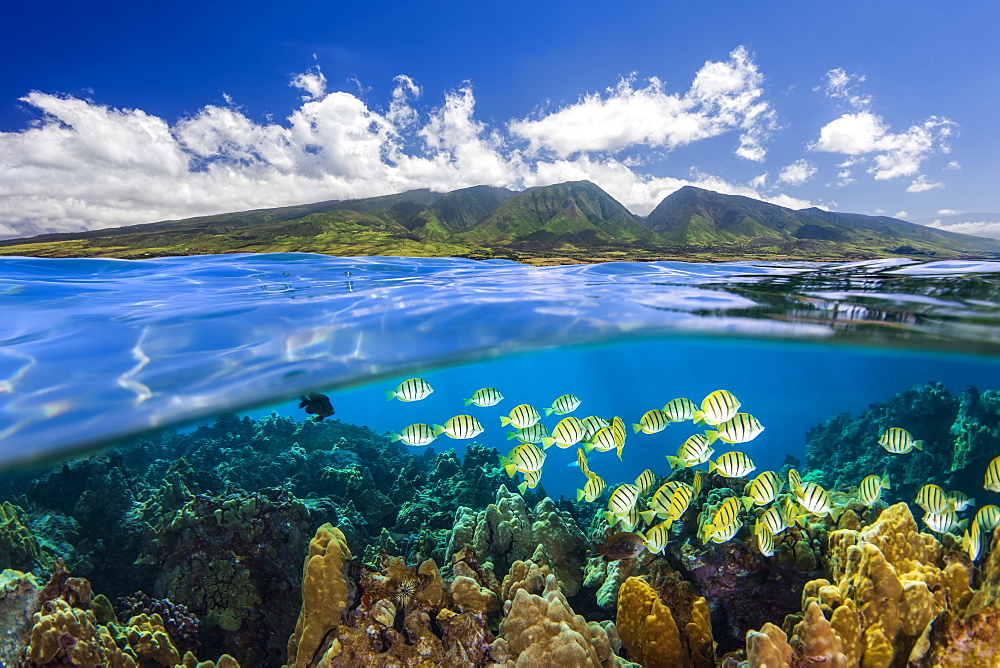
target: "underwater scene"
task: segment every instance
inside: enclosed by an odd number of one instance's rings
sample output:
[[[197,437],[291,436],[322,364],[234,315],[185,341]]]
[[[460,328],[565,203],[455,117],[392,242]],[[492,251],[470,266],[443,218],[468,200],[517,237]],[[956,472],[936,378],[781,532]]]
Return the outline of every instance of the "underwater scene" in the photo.
[[[1000,262],[891,260],[846,263],[632,263],[531,267],[507,261],[276,254],[208,256],[137,261],[3,258],[0,270],[0,666],[729,666],[1000,666],[1000,661],[1000,452]]]

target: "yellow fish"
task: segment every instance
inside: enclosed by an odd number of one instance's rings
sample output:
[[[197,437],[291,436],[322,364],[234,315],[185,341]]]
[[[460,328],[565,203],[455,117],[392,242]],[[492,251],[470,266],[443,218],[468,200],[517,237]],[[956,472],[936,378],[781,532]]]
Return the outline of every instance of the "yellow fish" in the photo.
[[[597,416],[588,416],[582,420],[584,427],[584,440],[587,441],[591,440],[596,432],[604,427],[610,426],[611,422]]]
[[[974,519],[980,526],[983,532],[992,533],[997,526],[1000,525],[1000,507],[991,504],[982,507],[976,514]]]
[[[789,469],[788,474],[788,478],[789,486],[790,490],[794,493],[801,487],[801,477],[797,470],[793,469]]]
[[[711,540],[717,543],[722,543],[732,538],[742,525],[739,516],[740,503],[737,497],[728,497],[716,511],[711,521],[701,527],[702,541],[706,543]]]
[[[684,398],[677,398],[672,400],[663,406],[662,410],[671,422],[678,422],[691,420],[698,407],[690,399]]]
[[[754,504],[762,506],[766,505],[772,502],[780,493],[784,483],[779,475],[771,471],[765,471],[760,474],[745,487],[745,492],[747,496],[743,499],[743,506],[748,510]]]
[[[392,442],[400,441],[409,446],[426,446],[435,440],[437,436],[434,432],[434,428],[427,424],[419,423],[407,426],[399,433],[394,433],[390,434]]]
[[[758,436],[765,429],[755,417],[747,413],[737,413],[734,417],[718,425],[715,430],[710,430],[705,432],[711,444],[718,438],[726,443],[735,444],[749,442]]]
[[[693,488],[689,485],[674,480],[661,486],[653,495],[650,509],[641,513],[641,517],[650,525],[655,517],[665,518],[668,527],[675,521],[681,517],[688,508],[693,496]]]
[[[774,553],[774,536],[767,526],[758,524],[758,529],[755,533],[758,544],[758,548],[762,555],[766,557],[771,557]]]
[[[944,512],[949,508],[955,508],[955,504],[954,500],[949,501],[941,487],[934,484],[925,484],[919,490],[914,502],[928,513],[939,514]]]
[[[639,495],[638,487],[625,483],[618,486],[612,493],[608,503],[608,511],[616,517],[626,517],[635,505]]]
[[[594,449],[604,452],[617,449],[619,447],[617,443],[613,432],[610,426],[608,426],[598,430],[591,441],[583,446],[588,453]]]
[[[592,474],[582,488],[577,490],[577,501],[584,499],[589,502],[596,500],[603,492],[606,486],[605,482],[599,475]]]
[[[642,432],[648,434],[652,434],[660,432],[668,425],[670,421],[667,415],[663,410],[655,409],[646,412],[640,419],[639,423],[633,425],[634,433]]]
[[[522,496],[526,491],[528,489],[534,489],[538,484],[542,474],[541,469],[537,471],[527,472],[523,473],[524,481],[517,486]]]
[[[836,521],[839,514],[833,507],[830,501],[829,496],[826,490],[818,484],[811,482],[804,482],[795,493],[800,506],[809,513],[819,516],[825,516],[829,515]]]
[[[421,400],[430,395],[434,391],[431,387],[425,380],[418,378],[412,378],[402,382],[395,390],[386,390],[387,401],[398,397],[402,401],[408,402]]]
[[[889,452],[895,454],[904,454],[910,452],[912,449],[923,450],[923,441],[919,440],[914,440],[911,434],[903,428],[893,427],[886,430],[879,438],[878,443]]]
[[[624,421],[619,417],[615,416],[612,420],[610,427],[615,439],[618,459],[621,459],[622,450],[626,440],[626,435],[627,435]]]
[[[653,554],[658,554],[663,552],[669,540],[669,528],[666,523],[661,523],[649,528],[644,534],[646,549]]]
[[[967,497],[963,492],[956,490],[946,492],[946,497],[950,500],[954,501],[956,511],[960,512],[964,511],[971,506],[975,506],[975,499]]]
[[[571,394],[567,394],[561,396],[554,400],[551,407],[544,409],[546,417],[554,413],[560,415],[564,415],[572,412],[582,404],[581,400],[577,397]]]
[[[995,492],[1000,492],[1000,455],[989,462],[985,475],[984,489]]]
[[[561,448],[568,448],[578,443],[582,440],[584,432],[582,421],[575,417],[571,416],[561,420],[552,431],[552,436],[542,438],[542,446],[547,449],[554,444]]]
[[[464,399],[465,405],[475,404],[478,407],[490,407],[499,403],[505,397],[495,388],[484,388],[475,392],[471,398]]]
[[[666,457],[672,469],[692,467],[705,462],[709,460],[714,451],[709,444],[708,438],[703,434],[695,434],[688,438],[679,448],[676,456],[667,455]]]
[[[540,423],[536,423],[530,427],[517,429],[512,432],[507,432],[507,441],[516,438],[523,442],[537,443],[541,443],[543,438],[551,436],[545,426]]]
[[[726,453],[717,458],[715,462],[709,461],[709,472],[717,472],[721,475],[727,477],[743,477],[755,470],[755,466],[750,458],[744,453],[735,451]]]
[[[627,515],[619,517],[608,511],[603,514],[606,521],[611,528],[616,525],[620,525],[621,530],[625,532],[633,532],[640,523],[640,515],[637,507],[634,505]]]
[[[702,402],[701,410],[693,412],[692,419],[695,423],[702,422],[712,426],[721,424],[735,416],[741,404],[732,393],[726,390],[717,390],[706,396]]]
[[[933,531],[941,534],[950,532],[961,527],[955,511],[953,507],[949,507],[941,513],[926,513],[923,518],[924,523]]]
[[[454,439],[470,439],[482,433],[484,429],[481,423],[474,417],[470,415],[459,415],[448,419],[444,425],[434,425],[434,434],[437,436],[443,433]]]
[[[501,467],[505,469],[509,477],[513,477],[516,472],[527,473],[541,470],[547,455],[541,449],[534,445],[529,443],[522,443],[511,450],[506,457],[501,456],[500,461]]]
[[[966,530],[961,541],[961,546],[967,553],[971,561],[976,561],[980,556],[983,543],[983,538],[982,531],[979,524],[974,520],[968,530]]]
[[[508,416],[500,417],[501,426],[511,425],[518,429],[523,429],[531,427],[540,421],[541,417],[537,410],[533,407],[527,404],[522,404],[513,408]]]
[[[693,490],[693,498],[698,498],[702,489],[703,475],[701,470],[695,472],[692,484]]]
[[[590,471],[587,459],[583,449],[578,447],[577,452],[577,464],[581,471],[587,478],[591,477],[594,473]]]
[[[794,504],[787,500],[783,508],[776,504],[767,509],[758,519],[754,529],[755,534],[763,528],[769,530],[772,536],[776,536],[783,532],[784,530],[793,526],[796,513]]]
[[[866,477],[859,483],[858,494],[859,501],[866,506],[872,506],[877,503],[880,497],[882,489],[891,489],[888,473],[880,477],[876,475],[870,475]]]
[[[637,477],[634,484],[640,491],[640,495],[644,496],[649,493],[656,480],[656,476],[650,469],[646,469]]]

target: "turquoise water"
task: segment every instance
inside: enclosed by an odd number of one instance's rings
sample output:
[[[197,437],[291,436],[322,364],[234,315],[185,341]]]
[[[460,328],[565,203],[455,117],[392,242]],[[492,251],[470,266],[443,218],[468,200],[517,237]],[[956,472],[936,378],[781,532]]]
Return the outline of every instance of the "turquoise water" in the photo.
[[[579,571],[591,543],[602,543],[609,528],[599,519],[612,488],[651,468],[658,481],[690,479],[690,471],[672,472],[665,457],[706,426],[680,421],[655,434],[632,433],[642,414],[680,396],[699,404],[710,391],[729,389],[765,429],[743,444],[715,443],[716,453],[743,451],[761,472],[797,469],[849,503],[860,476],[890,472],[897,484],[883,492],[883,502],[907,501],[924,481],[948,484],[983,504],[1000,502],[1000,494],[981,489],[984,464],[999,453],[1000,380],[1000,263],[891,260],[851,263],[610,264],[535,268],[504,261],[396,258],[336,258],[302,254],[173,257],[148,261],[0,258],[0,500],[13,503],[0,526],[0,565],[48,577],[56,557],[112,600],[138,591],[185,605],[201,619],[199,659],[231,653],[245,666],[281,665],[298,610],[301,566],[309,538],[324,521],[341,527],[355,556],[376,570],[390,554],[412,565],[430,557],[449,575],[464,517],[483,510],[522,481],[499,470],[499,457],[515,445],[499,418],[523,402],[542,410],[564,393],[580,397],[574,416],[620,416],[629,428],[622,454],[591,452],[588,465],[609,487],[594,503],[575,499],[586,479],[577,466],[577,446],[548,448],[539,487],[524,494],[528,509],[550,496],[560,509],[567,557]],[[644,575],[669,564],[711,599],[713,588],[683,568],[693,550],[738,552],[758,566],[757,584],[785,587],[764,606],[735,605],[745,593],[720,594],[711,605],[718,657],[741,648],[746,632],[799,611],[803,582],[821,575],[822,533],[811,536],[816,558],[806,573],[798,556],[762,557],[747,527],[723,548],[695,540],[704,493],[674,526],[666,555],[636,571]],[[440,436],[428,447],[393,444],[385,436],[414,423],[442,424],[460,413],[475,416],[485,429],[472,440]],[[567,590],[574,609],[591,621],[615,620],[614,602],[595,585],[577,582]],[[890,422],[928,440],[927,451],[889,456],[875,440]],[[385,391],[412,377],[424,378],[435,391],[420,402],[387,401]],[[298,406],[301,393],[327,394],[336,413],[319,424]],[[480,554],[501,580],[514,560],[532,557],[531,543],[525,553]],[[498,388],[505,398],[493,407],[466,406],[463,401],[484,386]],[[746,480],[705,476],[713,495],[740,493]],[[977,434],[964,464],[945,456],[968,433]],[[220,519],[237,506],[248,515],[246,526]],[[349,614],[361,616],[364,575]],[[9,534],[35,547],[4,546]],[[497,614],[480,623],[499,635]],[[571,566],[553,561],[562,582]],[[239,596],[224,588],[243,577]],[[543,417],[550,431],[563,416]]]

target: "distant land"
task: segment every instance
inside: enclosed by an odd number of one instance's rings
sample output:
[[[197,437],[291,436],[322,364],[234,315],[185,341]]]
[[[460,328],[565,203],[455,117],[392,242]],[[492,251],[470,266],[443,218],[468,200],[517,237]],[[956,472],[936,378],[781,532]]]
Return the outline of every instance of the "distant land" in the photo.
[[[531,264],[554,264],[624,260],[660,260],[713,261],[743,259],[784,260],[852,260],[902,256],[925,259],[1000,258],[1000,240],[945,231],[893,218],[831,212],[815,208],[795,210],[748,198],[687,186],[666,197],[646,218],[637,217],[591,181],[575,181],[517,192],[490,186],[476,186],[442,194],[424,190],[356,200],[332,201],[74,233],[60,233],[0,241],[0,255],[67,257],[141,258],[216,253],[310,252],[341,256],[374,255],[506,258]]]
[[[919,224],[928,225],[937,229],[991,238],[1000,239],[1000,213],[972,212],[940,215],[930,218],[920,219],[912,221]]]

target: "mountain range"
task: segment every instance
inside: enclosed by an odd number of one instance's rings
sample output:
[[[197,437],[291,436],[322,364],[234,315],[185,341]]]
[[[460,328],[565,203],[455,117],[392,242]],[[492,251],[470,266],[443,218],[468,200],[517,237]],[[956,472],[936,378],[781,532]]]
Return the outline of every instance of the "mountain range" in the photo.
[[[948,232],[892,218],[832,212],[814,208],[795,210],[753,199],[687,186],[666,197],[645,219],[638,217],[592,182],[576,181],[519,191],[489,186],[475,186],[442,194],[423,189],[393,195],[345,201],[332,201],[74,233],[52,234],[0,241],[0,255],[139,257],[234,252],[315,252],[336,255],[382,255],[502,257],[538,263],[622,259],[862,259],[903,255],[927,259],[1000,257],[1000,240]]]

